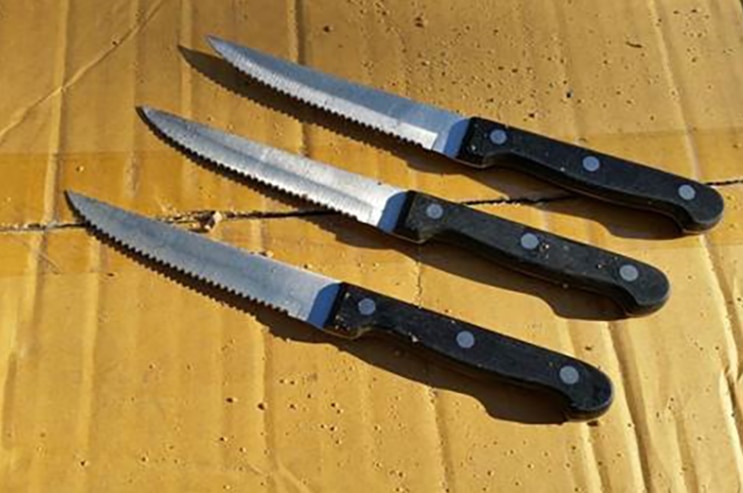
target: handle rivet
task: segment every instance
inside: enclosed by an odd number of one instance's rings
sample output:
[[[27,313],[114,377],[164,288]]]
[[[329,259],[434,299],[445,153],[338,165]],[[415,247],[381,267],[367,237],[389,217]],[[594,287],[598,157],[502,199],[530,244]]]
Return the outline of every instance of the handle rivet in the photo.
[[[508,135],[504,130],[500,129],[496,129],[491,132],[490,137],[491,142],[497,145],[501,145],[505,144],[508,139]]]
[[[473,334],[469,331],[463,330],[458,333],[456,337],[456,341],[459,346],[464,349],[468,349],[474,346],[475,342],[475,338]]]
[[[538,247],[540,242],[538,237],[532,233],[526,233],[520,238],[520,243],[523,248],[527,250],[533,250]]]
[[[357,306],[359,313],[365,316],[372,315],[376,310],[376,303],[372,299],[368,298],[364,298],[359,302]]]
[[[439,219],[443,216],[444,212],[442,206],[436,203],[432,203],[427,206],[426,210],[426,214],[429,218],[434,219]]]
[[[587,156],[582,160],[582,165],[585,170],[589,172],[594,172],[599,169],[601,165],[601,161],[597,157],[593,156]]]
[[[580,379],[580,375],[578,371],[575,367],[568,365],[561,367],[559,372],[559,376],[562,382],[568,385],[572,385],[577,383]]]
[[[681,198],[687,201],[693,200],[696,196],[696,190],[692,186],[687,184],[682,184],[678,189],[678,193]]]
[[[638,269],[635,266],[628,264],[620,266],[619,273],[622,279],[628,282],[632,282],[638,279],[639,275]]]

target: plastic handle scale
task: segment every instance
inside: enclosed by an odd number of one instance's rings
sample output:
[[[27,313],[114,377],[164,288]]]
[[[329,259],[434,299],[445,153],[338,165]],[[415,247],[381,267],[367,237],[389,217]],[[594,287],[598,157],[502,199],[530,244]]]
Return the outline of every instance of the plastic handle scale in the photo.
[[[472,376],[497,379],[524,387],[544,390],[557,395],[565,404],[565,415],[570,419],[589,419],[604,413],[611,404],[613,391],[610,379],[599,370],[579,360],[444,316],[356,286],[344,285],[334,313],[326,327],[335,334],[350,338],[356,338],[367,333],[382,333],[443,358],[457,368]]]
[[[506,267],[562,285],[566,285],[598,293],[614,300],[629,315],[640,315],[659,309],[669,297],[669,284],[665,274],[652,266],[624,256],[571,240],[435,197],[416,192],[409,192],[408,201],[395,229],[394,234],[419,243],[435,239],[458,245]]]
[[[549,181],[568,189],[614,203],[653,211],[667,215],[675,220],[684,232],[693,233],[710,229],[721,219],[725,203],[719,193],[709,186],[663,171],[546,137],[485,119],[472,118],[457,159],[467,164],[484,168],[494,164],[499,156],[512,155],[523,159],[518,162],[503,160],[503,164]]]

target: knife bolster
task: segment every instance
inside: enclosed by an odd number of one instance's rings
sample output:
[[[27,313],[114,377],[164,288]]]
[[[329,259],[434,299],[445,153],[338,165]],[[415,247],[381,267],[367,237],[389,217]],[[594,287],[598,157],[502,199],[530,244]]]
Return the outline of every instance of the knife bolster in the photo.
[[[418,244],[424,243],[443,233],[448,227],[452,203],[420,192],[408,191],[406,202],[403,206],[396,226],[392,231],[393,235]]]
[[[513,129],[507,125],[476,117],[472,117],[456,159],[467,165],[478,168],[487,168],[496,164],[497,158],[513,153],[513,140],[509,138]]]

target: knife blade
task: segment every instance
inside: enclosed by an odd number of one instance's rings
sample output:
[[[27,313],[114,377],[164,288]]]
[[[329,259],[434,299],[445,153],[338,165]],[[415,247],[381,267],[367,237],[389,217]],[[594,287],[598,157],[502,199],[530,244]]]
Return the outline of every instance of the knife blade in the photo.
[[[156,131],[181,148],[223,168],[341,213],[406,240],[421,243],[431,240],[439,240],[457,245],[504,266],[563,285],[567,285],[595,292],[613,299],[630,315],[639,315],[659,308],[669,297],[669,284],[664,274],[648,264],[485,213],[433,196],[384,184],[372,179],[274,148],[148,107],[139,110]]]
[[[89,197],[68,191],[67,197],[72,207],[89,226],[124,247],[181,273],[240,297],[260,303],[331,334],[352,339],[368,334],[383,335],[435,355],[471,374],[550,392],[562,398],[565,415],[572,419],[585,419],[604,413],[612,402],[612,386],[608,377],[595,367],[571,357],[417,307],[390,297],[236,248],[124,210]]]
[[[217,53],[237,69],[264,84],[301,101],[477,168],[486,168],[497,164],[513,168],[571,190],[613,203],[657,212],[673,218],[684,232],[693,233],[710,229],[721,219],[724,203],[719,193],[710,186],[654,168],[497,122],[477,117],[470,118],[426,104],[342,79],[242,46],[209,35],[208,41]],[[503,159],[507,155],[518,159]]]

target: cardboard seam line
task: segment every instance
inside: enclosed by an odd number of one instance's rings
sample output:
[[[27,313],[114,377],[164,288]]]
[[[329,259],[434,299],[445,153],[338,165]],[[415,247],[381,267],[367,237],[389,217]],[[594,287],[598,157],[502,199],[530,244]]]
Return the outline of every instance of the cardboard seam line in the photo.
[[[224,221],[252,219],[276,219],[329,216],[342,216],[342,214],[323,208],[296,210],[284,212],[265,212],[257,211],[249,212],[219,211],[214,209],[189,211],[174,215],[156,217],[154,218],[169,224],[206,223],[217,211],[221,214]],[[468,206],[505,205],[536,205],[553,203],[581,198],[580,196],[566,192],[551,196],[538,198],[511,198],[457,201],[457,203]],[[46,232],[56,230],[78,228],[84,227],[83,223],[75,221],[65,222],[52,221],[47,223],[40,222],[0,225],[0,233]],[[743,185],[743,178],[706,183],[707,185],[719,188],[738,185]]]
[[[342,214],[323,208],[312,209],[296,210],[284,212],[265,212],[257,211],[249,212],[219,211],[214,209],[189,211],[173,215],[156,217],[156,219],[169,224],[179,224],[202,223],[208,221],[217,211],[223,216],[223,221],[253,219],[276,219],[310,217],[327,216],[342,216]],[[66,222],[59,222],[54,221],[47,223],[39,222],[22,224],[0,225],[0,233],[37,232],[45,232],[60,229],[82,228],[84,224],[76,221]],[[523,198],[519,199],[505,199],[461,201],[458,203],[471,206],[486,205],[502,205],[515,204],[530,205],[550,203],[573,198],[573,195],[566,194],[538,199]]]
[[[105,60],[142,29],[153,19],[166,0],[161,0],[146,12],[144,17],[138,21],[120,36],[112,46],[98,53],[84,64],[69,77],[65,78],[53,89],[44,95],[25,105],[12,115],[8,124],[0,130],[0,143],[4,141],[10,132],[25,122],[36,109],[45,103],[62,94],[80,81],[96,67]]]

